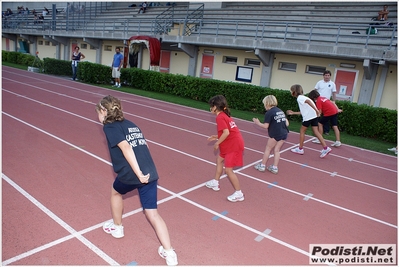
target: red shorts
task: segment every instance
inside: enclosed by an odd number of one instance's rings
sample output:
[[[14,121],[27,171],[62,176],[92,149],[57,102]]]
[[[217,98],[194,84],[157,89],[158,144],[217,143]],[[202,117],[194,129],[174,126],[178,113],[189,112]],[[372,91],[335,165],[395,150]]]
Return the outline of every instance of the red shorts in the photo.
[[[220,157],[224,158],[224,166],[228,168],[232,168],[236,167],[243,166],[243,151],[236,151],[225,154],[219,154]]]

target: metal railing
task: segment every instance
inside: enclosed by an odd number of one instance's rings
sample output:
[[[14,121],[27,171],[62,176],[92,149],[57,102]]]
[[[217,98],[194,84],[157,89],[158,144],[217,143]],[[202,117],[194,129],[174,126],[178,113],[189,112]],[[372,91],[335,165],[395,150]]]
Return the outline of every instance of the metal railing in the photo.
[[[289,43],[322,44],[333,46],[349,46],[363,49],[367,49],[371,46],[378,47],[382,50],[397,50],[397,25],[390,26],[362,24],[334,24],[312,23],[261,21],[234,20],[189,19],[174,20],[175,24],[189,26],[191,28],[179,27],[178,36],[186,36],[209,37],[266,41],[276,41]],[[161,35],[168,32],[169,26],[169,20],[139,19],[128,19],[108,21],[103,20],[77,19],[73,20],[67,19],[45,20],[39,24],[31,19],[21,17],[3,19],[2,24],[3,33],[41,35],[51,31],[51,35],[83,37],[91,36],[95,37],[97,33],[103,37],[111,39],[122,39],[125,35],[128,39],[132,34],[151,35]],[[373,36],[368,30],[372,27],[376,28],[379,32]]]
[[[199,7],[190,13],[189,14],[187,9],[187,13],[188,13],[184,21],[184,27],[183,25],[184,33],[182,33],[186,36],[190,36],[192,32],[194,32],[196,31],[199,24],[203,21],[204,11],[204,4],[201,4]]]

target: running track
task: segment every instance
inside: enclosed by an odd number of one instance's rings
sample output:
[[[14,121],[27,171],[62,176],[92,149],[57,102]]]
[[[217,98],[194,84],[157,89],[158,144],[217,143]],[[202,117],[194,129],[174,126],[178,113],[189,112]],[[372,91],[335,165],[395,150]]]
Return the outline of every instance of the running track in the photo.
[[[206,140],[209,135],[216,133],[215,117],[207,112],[45,75],[10,68],[2,66],[2,265],[166,265],[157,254],[158,240],[142,212],[136,192],[126,194],[124,214],[125,237],[118,240],[104,233],[100,226],[111,217],[109,203],[111,186],[114,176],[101,124],[97,120],[95,105],[103,96],[111,94],[121,99],[126,117],[142,127],[159,172],[159,212],[167,223],[180,265],[309,265],[309,244],[397,244],[397,157],[390,156],[346,145],[335,149],[324,159],[319,158],[320,145],[313,144],[311,135],[306,137],[304,156],[289,152],[299,141],[298,133],[291,132],[282,150],[278,175],[257,172],[252,166],[261,159],[267,139],[266,132],[250,122],[236,119],[245,141],[244,167],[236,169],[245,197],[245,202],[231,203],[225,198],[234,191],[227,178],[221,180],[221,189],[218,193],[203,186],[213,176],[215,169],[215,154],[212,147]]]

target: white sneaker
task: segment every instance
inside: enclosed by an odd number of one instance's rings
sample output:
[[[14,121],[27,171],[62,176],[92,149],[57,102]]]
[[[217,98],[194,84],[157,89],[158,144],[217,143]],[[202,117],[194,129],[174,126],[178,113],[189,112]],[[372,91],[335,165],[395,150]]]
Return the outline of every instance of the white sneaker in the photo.
[[[397,148],[395,147],[391,148],[389,148],[388,151],[392,151],[393,152],[397,151]]]
[[[332,144],[330,145],[333,147],[340,147],[341,146],[341,142],[339,141],[337,141]]]
[[[261,163],[259,163],[255,165],[254,168],[261,172],[264,172],[266,168],[266,166]]]
[[[331,152],[333,150],[329,147],[327,147],[327,148],[322,150],[320,156],[320,158],[323,158]]]
[[[267,167],[267,170],[274,174],[278,174],[278,168],[273,165],[271,165]]]
[[[213,189],[215,191],[219,191],[220,189],[219,182],[217,180],[213,179],[211,180],[207,182],[206,181],[206,185],[205,183],[206,187]]]
[[[237,191],[235,192],[231,195],[227,197],[228,200],[232,202],[243,201],[244,199],[244,194],[242,193],[238,193]]]
[[[174,266],[178,265],[177,256],[174,250],[172,249],[171,251],[167,251],[162,247],[164,246],[160,246],[158,249],[158,254],[164,259],[165,259],[168,266]]]
[[[302,155],[304,154],[304,150],[303,149],[299,149],[299,147],[294,148],[296,149],[291,149],[291,152]]]
[[[321,142],[316,138],[312,140],[312,143],[320,144]]]
[[[120,84],[116,86],[116,88],[120,88],[121,86],[121,84]]]
[[[124,235],[124,229],[123,225],[115,225],[113,221],[108,222],[104,223],[103,228],[103,230],[107,233],[112,235],[113,237],[118,238],[122,238]]]

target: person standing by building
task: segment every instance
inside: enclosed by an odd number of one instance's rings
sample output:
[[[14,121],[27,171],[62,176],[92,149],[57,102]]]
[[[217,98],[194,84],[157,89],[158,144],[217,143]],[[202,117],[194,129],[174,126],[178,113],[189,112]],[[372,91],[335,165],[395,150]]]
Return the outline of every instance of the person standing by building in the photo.
[[[120,88],[121,87],[120,78],[120,69],[122,68],[123,60],[124,57],[122,53],[120,53],[120,48],[116,46],[115,51],[116,52],[113,58],[113,61],[111,65],[112,73],[112,78],[116,79],[115,80],[115,82],[113,86],[114,87]]]
[[[316,84],[314,89],[317,90],[320,95],[321,96],[326,98],[327,99],[332,100],[335,104],[336,98],[336,87],[335,83],[331,80],[331,73],[329,70],[325,70],[323,74],[323,80],[318,81]],[[327,135],[329,134],[330,127],[328,123],[327,123],[323,125],[323,133]]]
[[[74,52],[73,52],[71,57],[72,61],[72,74],[73,72],[72,80],[76,80],[78,67],[78,62],[79,64],[80,60],[85,58],[85,57],[80,51],[79,45],[74,48]]]

